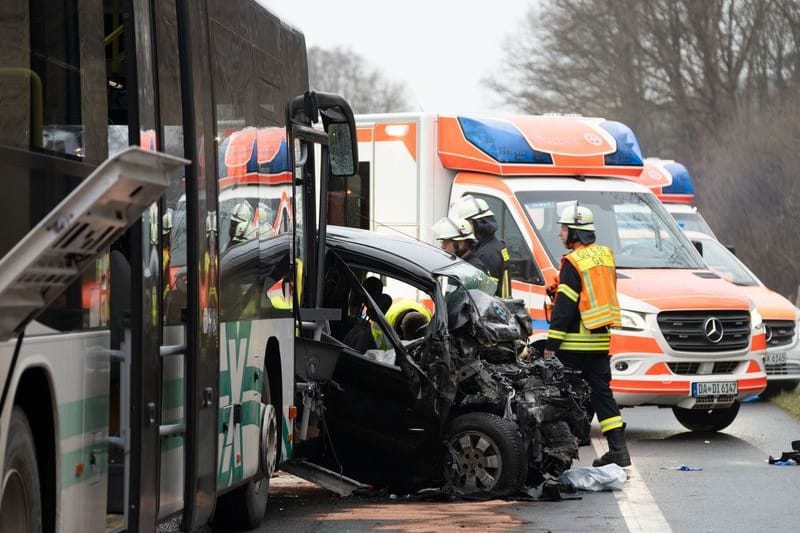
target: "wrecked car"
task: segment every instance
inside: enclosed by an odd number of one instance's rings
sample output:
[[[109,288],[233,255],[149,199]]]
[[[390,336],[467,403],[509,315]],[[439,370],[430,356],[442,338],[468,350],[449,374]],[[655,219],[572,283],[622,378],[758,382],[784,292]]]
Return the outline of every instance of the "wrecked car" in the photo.
[[[588,399],[588,387],[555,359],[538,358],[528,343],[530,320],[521,301],[494,298],[495,284],[487,275],[445,251],[409,238],[331,226],[327,229],[322,307],[330,312],[325,320],[302,322],[296,345],[297,397],[294,404],[302,407],[293,431],[293,461],[304,461],[369,484],[409,491],[427,487],[449,487],[456,493],[500,497],[514,494],[524,486],[536,486],[568,469],[578,452],[579,437],[587,429],[583,405]],[[395,311],[402,301],[413,308],[421,321],[410,331]]]

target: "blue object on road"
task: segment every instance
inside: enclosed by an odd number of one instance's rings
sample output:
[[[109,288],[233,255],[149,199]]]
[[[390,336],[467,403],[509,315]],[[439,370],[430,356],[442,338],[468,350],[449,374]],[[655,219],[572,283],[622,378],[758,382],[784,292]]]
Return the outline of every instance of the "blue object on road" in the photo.
[[[793,459],[789,459],[785,460],[780,460],[772,462],[771,464],[778,466],[795,466],[799,463]]]
[[[744,400],[743,399],[743,403],[751,403],[759,401],[760,398],[757,394],[756,396],[752,396]]]
[[[681,466],[669,467],[662,467],[662,469],[667,469],[681,471],[702,471],[703,469],[702,467],[686,465],[679,465]]]

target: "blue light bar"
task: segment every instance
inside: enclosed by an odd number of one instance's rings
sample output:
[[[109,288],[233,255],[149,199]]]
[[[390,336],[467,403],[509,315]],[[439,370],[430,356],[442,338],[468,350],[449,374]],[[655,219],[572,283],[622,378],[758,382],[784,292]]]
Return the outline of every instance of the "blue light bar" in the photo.
[[[637,138],[631,129],[627,126],[619,122],[613,121],[605,121],[599,125],[611,134],[615,138],[617,145],[617,150],[605,156],[605,161],[606,165],[617,166],[639,166],[643,165],[643,156]]]
[[[246,165],[246,173],[275,174],[290,171],[291,167],[287,142],[285,138],[281,140],[280,148],[274,158],[269,161],[258,163],[258,142],[256,137],[250,157]],[[219,178],[223,178],[227,177],[227,167],[225,164],[225,157],[231,137],[229,135],[220,143],[218,152],[219,170]]]
[[[693,195],[694,192],[692,179],[686,167],[679,163],[675,162],[671,162],[664,165],[664,167],[672,176],[672,181],[671,185],[662,189],[662,194],[676,194]]]
[[[285,138],[282,138],[278,152],[271,161],[264,162],[259,165],[257,171],[263,174],[275,174],[291,171],[291,165],[288,148],[288,144]],[[255,162],[255,155],[253,160]]]
[[[512,124],[507,122],[488,119],[477,119],[462,117],[458,117],[461,128],[467,140],[475,146],[500,163],[535,164],[554,164],[551,155],[533,149],[519,130]]]

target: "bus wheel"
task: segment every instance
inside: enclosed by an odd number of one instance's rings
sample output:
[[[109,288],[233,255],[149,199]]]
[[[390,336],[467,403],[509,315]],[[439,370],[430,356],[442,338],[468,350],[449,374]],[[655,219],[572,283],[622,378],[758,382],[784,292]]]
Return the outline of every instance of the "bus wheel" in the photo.
[[[39,479],[33,435],[25,413],[20,407],[14,407],[9,428],[7,445],[5,453],[2,483],[2,500],[0,504],[0,531],[29,532],[41,532],[42,527],[41,516],[41,500]]]
[[[699,432],[717,432],[727,427],[733,422],[737,415],[741,404],[737,401],[730,406],[725,408],[701,409],[689,409],[673,407],[673,412],[680,423],[689,430]]]
[[[266,513],[266,509],[271,476],[274,472],[277,459],[277,448],[278,436],[275,409],[269,401],[268,393],[262,395],[267,401],[262,418],[260,461],[258,474],[247,483],[222,496],[218,499],[213,521],[215,527],[219,527],[227,530],[247,530],[256,528],[263,520]]]

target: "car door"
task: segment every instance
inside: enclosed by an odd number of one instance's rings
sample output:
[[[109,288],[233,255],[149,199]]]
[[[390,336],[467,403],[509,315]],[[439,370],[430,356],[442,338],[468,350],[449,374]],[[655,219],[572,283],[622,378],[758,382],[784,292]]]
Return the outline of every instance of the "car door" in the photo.
[[[328,342],[339,347],[338,359],[327,387],[325,403],[327,428],[332,449],[351,476],[363,481],[399,483],[422,474],[412,471],[420,463],[419,454],[425,454],[432,443],[438,441],[437,425],[418,408],[414,393],[414,385],[388,351],[375,349],[364,351],[357,350],[338,339],[329,338]],[[370,321],[369,327],[378,329],[381,335],[388,339],[392,337],[383,313],[384,320],[376,319],[377,307],[373,307],[380,298],[367,298],[361,282],[366,279],[366,272],[352,265],[351,270],[356,276],[340,276],[340,282],[348,283],[352,292],[366,299],[366,314],[373,318],[356,318]],[[404,281],[372,271],[369,276],[380,276],[384,291],[388,289],[403,291]],[[351,311],[353,301],[351,297],[345,312]]]

